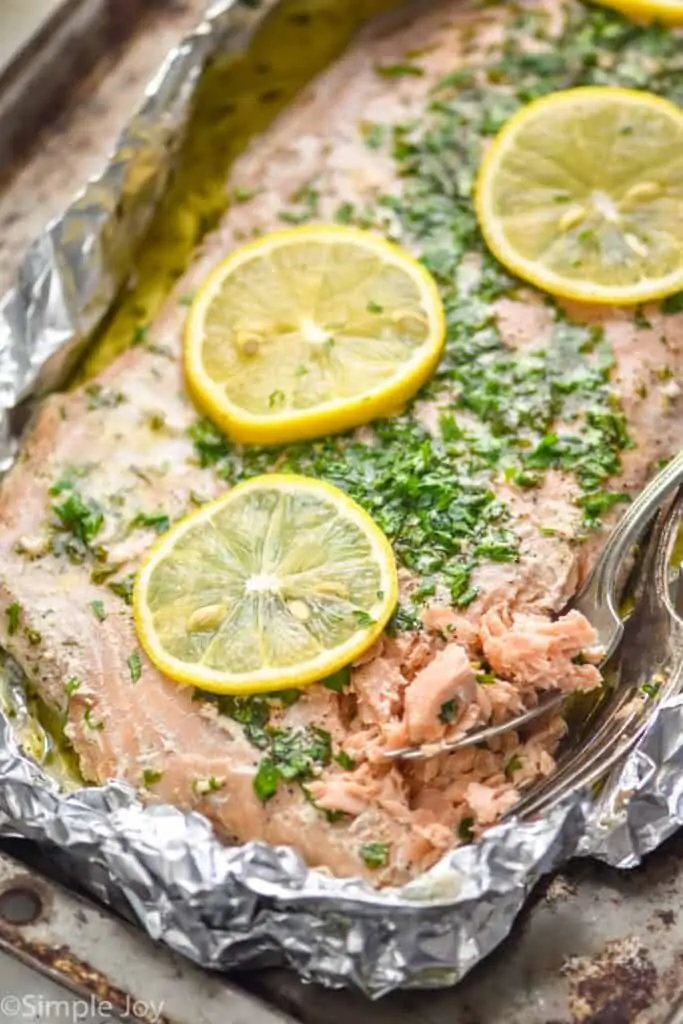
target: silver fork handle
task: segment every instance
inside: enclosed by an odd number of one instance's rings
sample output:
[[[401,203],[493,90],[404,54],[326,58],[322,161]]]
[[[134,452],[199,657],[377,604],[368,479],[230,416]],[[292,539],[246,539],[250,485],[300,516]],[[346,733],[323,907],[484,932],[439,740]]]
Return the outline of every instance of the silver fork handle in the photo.
[[[642,535],[658,507],[683,484],[683,450],[658,474],[634,501],[608,538],[598,565],[583,589],[572,602],[572,606],[584,614],[596,628],[600,637],[611,637],[603,647],[605,661],[617,648],[624,628],[617,607],[618,597],[616,591],[619,578],[619,567]]]

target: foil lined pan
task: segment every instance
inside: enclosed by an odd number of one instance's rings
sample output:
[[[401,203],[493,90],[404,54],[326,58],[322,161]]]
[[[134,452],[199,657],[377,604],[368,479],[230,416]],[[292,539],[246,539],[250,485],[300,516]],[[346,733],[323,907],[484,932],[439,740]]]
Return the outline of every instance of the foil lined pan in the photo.
[[[149,934],[207,968],[227,969],[242,965],[287,964],[308,979],[334,986],[355,985],[373,998],[400,987],[444,987],[456,982],[505,938],[523,902],[539,878],[575,855],[593,855],[612,865],[629,868],[683,824],[683,701],[676,688],[651,716],[630,755],[613,770],[598,799],[580,792],[535,822],[508,821],[488,831],[478,843],[454,851],[422,877],[400,889],[379,893],[361,881],[336,879],[306,866],[295,851],[256,843],[229,849],[218,842],[205,818],[168,807],[143,807],[133,789],[118,783],[67,792],[20,748],[16,718],[0,715],[0,831],[51,845],[67,875],[142,925]],[[277,1],[219,0],[196,31],[174,51],[148,89],[142,108],[126,129],[105,171],[33,245],[19,268],[16,286],[0,303],[0,467],[9,468],[17,451],[16,429],[27,400],[60,387],[124,281],[132,255],[163,190],[206,60],[226,47],[244,47],[258,23]],[[680,675],[680,649],[671,622],[663,660]],[[19,720],[28,715],[21,684],[8,672]]]

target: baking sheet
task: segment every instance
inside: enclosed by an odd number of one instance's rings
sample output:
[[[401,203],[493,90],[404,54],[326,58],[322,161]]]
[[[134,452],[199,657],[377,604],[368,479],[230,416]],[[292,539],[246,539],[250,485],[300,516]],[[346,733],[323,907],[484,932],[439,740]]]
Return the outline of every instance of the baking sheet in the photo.
[[[205,966],[225,968],[245,963],[287,962],[305,976],[331,984],[354,984],[373,996],[400,986],[441,986],[455,982],[503,938],[536,879],[578,850],[624,865],[634,863],[680,824],[678,793],[682,754],[677,745],[683,726],[681,701],[676,696],[651,719],[647,734],[597,804],[580,794],[540,822],[512,823],[492,829],[478,844],[455,851],[426,876],[401,891],[378,894],[360,882],[334,880],[307,868],[293,851],[252,844],[233,851],[218,845],[205,819],[168,808],[142,808],[132,790],[117,783],[64,796],[58,785],[20,752],[9,720],[0,721],[2,787],[0,808],[7,829],[58,846],[65,866],[94,892],[135,915],[148,932]],[[205,61],[231,41],[240,44],[273,5],[249,6],[219,3],[203,26],[173,54],[150,88],[145,107],[127,129],[116,156],[103,175],[34,246],[21,267],[18,287],[0,306],[0,396],[5,407],[5,466],[16,451],[13,414],[28,396],[57,387],[113,301],[164,186]]]

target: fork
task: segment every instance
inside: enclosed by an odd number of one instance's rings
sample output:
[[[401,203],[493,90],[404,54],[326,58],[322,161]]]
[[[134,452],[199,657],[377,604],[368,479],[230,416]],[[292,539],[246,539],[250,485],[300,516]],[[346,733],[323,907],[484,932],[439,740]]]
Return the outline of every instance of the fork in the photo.
[[[533,785],[505,817],[535,817],[547,811],[570,794],[593,785],[603,779],[634,745],[648,726],[652,706],[681,691],[683,687],[683,621],[677,593],[678,580],[671,580],[671,557],[683,522],[683,488],[667,511],[659,516],[639,571],[639,597],[624,641],[606,671],[615,677],[615,684],[607,700],[600,701],[601,722],[596,723],[595,709],[585,723],[572,748],[561,758],[552,776]]]
[[[618,609],[620,572],[626,560],[663,504],[683,483],[683,451],[663,468],[633,502],[612,531],[589,577],[581,590],[567,608],[581,612],[595,628],[598,638],[597,645],[601,654],[600,668],[604,667],[617,649],[624,633],[624,623]],[[473,730],[458,738],[422,746],[406,747],[385,752],[383,757],[394,760],[422,760],[487,741],[513,730],[521,729],[545,714],[559,709],[573,693],[561,692],[544,696],[536,706],[500,724]]]

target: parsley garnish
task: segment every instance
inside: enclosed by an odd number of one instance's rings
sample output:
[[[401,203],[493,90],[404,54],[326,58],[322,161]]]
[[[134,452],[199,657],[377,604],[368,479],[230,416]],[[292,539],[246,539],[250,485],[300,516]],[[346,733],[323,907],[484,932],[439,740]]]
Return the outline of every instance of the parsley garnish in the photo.
[[[106,612],[104,604],[101,600],[96,600],[91,603],[92,610],[95,616],[99,622],[105,621],[106,617]]]
[[[350,667],[346,667],[339,670],[335,673],[321,680],[322,685],[336,693],[343,693],[345,688],[350,684],[351,676],[351,671]]]
[[[170,527],[170,520],[168,515],[164,513],[153,513],[149,514],[143,513],[138,513],[132,520],[130,525],[132,529],[139,527],[148,528],[153,528],[157,534],[161,534],[167,531]]]
[[[414,64],[405,62],[399,63],[380,65],[376,68],[377,73],[386,78],[392,78],[409,76],[414,77],[421,77],[424,73],[423,69]]]
[[[57,518],[59,531],[69,535],[64,544],[65,550],[74,562],[82,562],[90,551],[92,542],[104,526],[104,514],[99,504],[91,499],[85,499],[75,488],[74,484],[64,481],[60,481],[57,486],[68,495],[62,502],[53,504],[52,508]],[[53,543],[53,547],[59,546]]]
[[[140,655],[137,651],[133,651],[128,657],[127,660],[132,682],[135,683],[140,679],[142,670],[142,664]]]
[[[130,574],[117,581],[111,581],[107,583],[108,588],[115,594],[120,597],[129,605],[132,603],[132,597],[134,588],[135,578],[134,574]]]
[[[507,763],[505,767],[505,776],[507,780],[512,780],[514,773],[522,768],[523,764],[521,756],[518,754],[514,754]]]
[[[475,819],[469,815],[461,819],[458,828],[458,834],[460,839],[466,842],[472,841],[474,837],[474,830]]]
[[[89,728],[96,731],[102,731],[104,728],[104,721],[92,721],[92,707],[86,706],[84,713],[84,721]]]
[[[93,383],[86,386],[85,392],[88,396],[88,409],[93,410],[103,408],[111,408],[116,407],[122,404],[126,401],[125,396],[120,392],[105,389],[100,383]]]
[[[7,608],[8,628],[9,637],[15,635],[19,626],[21,614],[23,610],[21,604],[14,602]]]
[[[458,711],[458,703],[456,699],[452,699],[443,703],[439,713],[439,718],[443,723],[448,724],[454,722],[457,717]]]
[[[354,609],[352,613],[359,626],[363,628],[369,628],[375,624],[376,620],[365,611],[362,609]]]
[[[286,730],[268,728],[265,732],[268,742],[268,752],[260,763],[254,782],[255,791],[261,799],[270,799],[276,792],[280,781],[303,783],[312,779],[318,770],[329,765],[332,759],[332,749],[330,733],[315,726],[308,726],[304,729]]]
[[[76,677],[71,677],[65,685],[65,690],[66,694],[70,697],[74,693],[80,688],[81,684],[80,680]]]
[[[299,225],[305,223],[318,215],[319,191],[309,186],[307,186],[297,191],[292,197],[292,201],[298,205],[298,209],[291,208],[280,213],[280,219],[290,224]]]
[[[143,772],[143,784],[146,788],[150,788],[157,783],[163,778],[163,772],[155,769],[145,769]]]
[[[355,769],[356,765],[356,761],[343,750],[339,750],[333,759],[339,766],[346,771],[351,771]]]
[[[274,797],[277,792],[280,779],[280,773],[278,768],[274,762],[269,758],[263,758],[259,764],[258,769],[253,782],[255,792],[261,801],[265,802]]]
[[[385,866],[389,863],[390,843],[371,842],[361,846],[359,853],[367,867],[373,869],[377,869]]]
[[[195,780],[192,785],[195,792],[198,796],[205,796],[215,792],[218,792],[224,788],[225,782],[218,780],[216,777],[212,776],[208,778]]]

